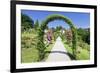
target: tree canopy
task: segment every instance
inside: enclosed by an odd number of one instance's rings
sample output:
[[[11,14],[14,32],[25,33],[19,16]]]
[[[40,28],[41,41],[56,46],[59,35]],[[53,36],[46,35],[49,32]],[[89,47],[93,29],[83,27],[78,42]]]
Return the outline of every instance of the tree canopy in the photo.
[[[89,28],[85,29],[79,28],[78,30],[77,28],[77,33],[80,39],[86,43],[90,44],[90,33]]]
[[[28,15],[21,13],[21,27],[22,31],[27,30],[28,30],[28,29],[33,27],[34,22]]]

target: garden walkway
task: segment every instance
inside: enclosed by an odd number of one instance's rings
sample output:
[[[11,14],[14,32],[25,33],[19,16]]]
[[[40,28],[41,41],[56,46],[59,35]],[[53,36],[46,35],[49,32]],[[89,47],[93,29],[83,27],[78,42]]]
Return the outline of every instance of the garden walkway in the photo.
[[[67,51],[62,42],[60,37],[58,37],[53,48],[52,48],[51,52],[48,57],[46,61],[49,62],[63,61],[66,61],[71,60],[67,53]]]

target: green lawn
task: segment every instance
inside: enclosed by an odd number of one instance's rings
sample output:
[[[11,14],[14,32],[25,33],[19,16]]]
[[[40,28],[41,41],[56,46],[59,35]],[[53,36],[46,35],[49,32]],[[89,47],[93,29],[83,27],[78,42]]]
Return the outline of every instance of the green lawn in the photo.
[[[22,63],[26,63],[37,62],[39,57],[38,54],[38,50],[34,48],[23,48],[22,53]],[[46,60],[48,57],[50,53],[47,52],[50,52],[54,44],[53,42],[52,44],[51,44],[46,48],[45,52],[46,52],[44,60]]]
[[[38,58],[38,53],[37,49],[33,48],[26,48],[22,50],[22,63],[26,63],[37,62]]]
[[[81,49],[80,50],[79,49],[80,53],[77,53],[77,60],[89,60],[90,58],[90,52],[86,49],[79,48]],[[71,56],[73,53],[72,52],[72,48],[68,46],[68,45],[63,42],[63,43],[65,47],[69,54],[70,52]]]
[[[80,52],[77,57],[78,60],[89,60],[90,58],[90,52],[85,49],[80,49]]]
[[[72,54],[73,52],[72,53],[72,48],[70,47],[66,44],[64,44],[65,47],[68,52],[68,53]]]

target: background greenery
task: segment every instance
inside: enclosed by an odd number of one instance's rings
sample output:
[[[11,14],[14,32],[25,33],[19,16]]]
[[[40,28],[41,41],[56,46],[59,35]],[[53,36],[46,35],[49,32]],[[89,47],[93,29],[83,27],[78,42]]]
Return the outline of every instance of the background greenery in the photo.
[[[41,61],[45,61],[48,57],[48,55],[49,55],[52,48],[53,47],[57,37],[60,36],[62,39],[62,41],[65,47],[68,52],[68,53],[72,60],[86,60],[90,59],[90,30],[89,28],[83,29],[84,28],[79,28],[76,30],[77,36],[77,45],[76,52],[77,58],[74,57],[73,52],[72,41],[73,37],[71,29],[66,29],[61,26],[57,26],[56,28],[49,28],[47,25],[45,29],[44,26],[40,26],[40,24],[38,20],[34,21],[28,16],[24,14],[21,14],[21,62],[24,63],[37,62]],[[52,43],[48,44],[47,45],[47,41],[46,38],[44,38],[46,33],[42,30],[44,29],[48,30],[46,31],[50,30],[52,31],[52,35],[53,39],[52,38]],[[43,40],[43,42],[40,41]],[[42,36],[43,34],[44,36]],[[41,27],[43,28],[40,28]]]

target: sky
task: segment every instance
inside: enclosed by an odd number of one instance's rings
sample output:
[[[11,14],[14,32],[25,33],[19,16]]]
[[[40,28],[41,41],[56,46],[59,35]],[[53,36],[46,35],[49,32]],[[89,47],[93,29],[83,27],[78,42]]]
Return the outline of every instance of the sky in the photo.
[[[38,20],[40,24],[43,20],[45,20],[47,16],[54,14],[59,14],[64,16],[70,19],[74,25],[78,28],[89,28],[90,26],[90,13],[74,12],[62,12],[48,11],[44,11],[30,10],[21,10],[21,13],[25,14],[31,18],[35,23],[37,19]],[[60,20],[56,20],[51,22],[48,24],[49,29],[50,28],[53,28],[51,27],[56,28],[57,26],[61,26],[66,29],[70,28],[69,25],[64,22],[65,21]]]

